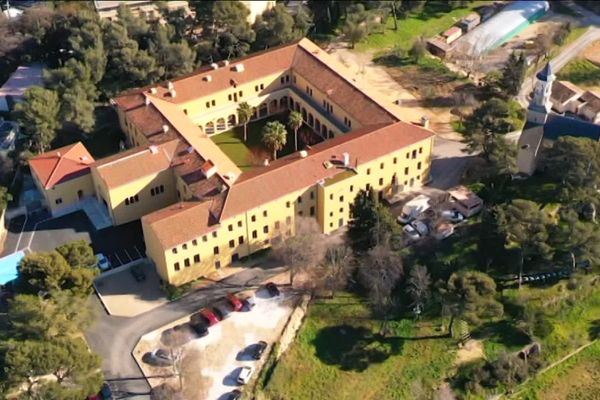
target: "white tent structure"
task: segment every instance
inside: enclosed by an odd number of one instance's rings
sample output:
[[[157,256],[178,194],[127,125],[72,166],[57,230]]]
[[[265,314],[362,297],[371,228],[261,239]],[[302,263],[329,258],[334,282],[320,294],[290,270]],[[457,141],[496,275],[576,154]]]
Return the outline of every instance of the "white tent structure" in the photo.
[[[548,1],[542,0],[534,0],[530,1],[516,1],[511,3],[496,15],[470,32],[465,35],[461,40],[469,44],[473,54],[482,54],[489,50],[493,50],[509,40],[520,32],[533,22],[541,17],[548,11],[549,7]]]

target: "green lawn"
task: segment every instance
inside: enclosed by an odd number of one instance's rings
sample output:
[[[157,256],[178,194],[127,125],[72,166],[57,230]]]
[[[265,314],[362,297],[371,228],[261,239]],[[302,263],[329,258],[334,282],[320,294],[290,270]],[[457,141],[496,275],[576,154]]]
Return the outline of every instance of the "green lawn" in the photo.
[[[279,158],[294,152],[294,135],[292,130],[287,125],[288,113],[275,116],[259,120],[248,124],[247,130],[247,143],[243,142],[243,126],[236,127],[232,129],[210,137],[232,161],[243,171],[247,171],[259,165],[263,165],[264,160],[267,158],[271,159],[272,155],[267,150],[261,141],[262,134],[261,131],[267,122],[272,121],[278,121],[285,125],[288,132],[287,142],[283,149],[276,154]],[[298,145],[300,150],[305,141],[314,140],[313,136],[311,140],[305,136],[310,134],[310,128],[305,126],[299,130],[298,139]]]
[[[273,399],[315,400],[336,398],[343,399],[414,399],[418,393],[425,394],[425,398],[432,398],[432,389],[438,386],[446,375],[451,373],[456,349],[453,341],[447,338],[418,338],[425,336],[433,336],[441,334],[435,329],[440,323],[424,323],[417,325],[411,320],[397,320],[390,323],[392,333],[384,338],[378,335],[380,321],[372,318],[363,300],[353,295],[343,294],[332,300],[319,300],[311,304],[308,314],[295,342],[275,367],[264,391],[266,398]]]
[[[566,66],[562,68],[558,75],[558,79],[570,81],[575,84],[589,87],[598,86],[600,85],[600,67],[586,59],[576,59],[569,62]]]
[[[492,1],[480,1],[472,2],[466,7],[452,10],[442,1],[434,1],[426,3],[421,13],[415,14],[411,14],[405,19],[398,20],[398,31],[393,30],[394,25],[392,17],[388,19],[384,33],[376,33],[367,37],[364,42],[356,44],[356,48],[360,51],[371,50],[383,50],[390,49],[397,46],[407,49],[411,47],[414,41],[421,36],[428,38],[436,35],[448,29],[454,24],[477,8],[487,4],[492,3]]]

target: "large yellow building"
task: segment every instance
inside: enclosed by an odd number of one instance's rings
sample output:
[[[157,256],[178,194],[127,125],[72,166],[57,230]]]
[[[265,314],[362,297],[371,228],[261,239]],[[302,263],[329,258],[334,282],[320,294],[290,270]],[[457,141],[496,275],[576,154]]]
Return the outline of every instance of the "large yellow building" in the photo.
[[[350,218],[350,205],[359,189],[373,189],[384,195],[393,190],[407,190],[428,180],[434,133],[422,127],[402,121],[395,108],[376,93],[356,82],[347,69],[309,40],[303,39],[297,42],[230,62],[215,64],[173,81],[127,92],[114,100],[121,126],[133,148],[123,153],[86,165],[86,176],[97,200],[106,208],[114,225],[141,218],[147,255],[154,263],[160,276],[167,282],[178,285],[200,277],[294,234],[295,219],[300,216],[315,217],[324,233],[330,233],[347,224]],[[254,120],[293,110],[300,111],[307,125],[325,141],[243,173],[210,138],[239,124],[236,109],[241,101],[254,107]],[[73,192],[74,188],[63,183],[44,187],[44,191]],[[78,200],[65,192],[61,197]]]

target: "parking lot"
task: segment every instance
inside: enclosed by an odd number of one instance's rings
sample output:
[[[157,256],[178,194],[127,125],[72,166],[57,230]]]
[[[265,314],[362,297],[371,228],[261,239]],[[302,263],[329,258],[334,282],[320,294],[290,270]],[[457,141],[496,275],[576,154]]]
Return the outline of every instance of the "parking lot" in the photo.
[[[259,368],[265,360],[274,343],[278,340],[298,297],[283,290],[279,297],[271,297],[265,289],[260,289],[255,294],[256,306],[250,311],[233,312],[230,317],[210,327],[208,336],[193,340],[184,346],[185,354],[200,354],[197,364],[202,376],[195,376],[187,381],[184,374],[184,388],[192,386],[193,394],[186,394],[186,398],[201,399],[227,399],[232,390],[244,388],[236,381],[242,366],[253,366],[253,381],[259,374]],[[168,328],[189,321],[189,317],[185,317],[146,335],[140,340],[133,353],[145,375],[151,377],[170,375],[173,371],[171,367],[154,367],[142,361],[143,354],[165,346],[161,342],[161,333]],[[269,345],[260,361],[253,360],[250,354],[255,345],[262,340]],[[179,382],[175,377],[166,378],[148,378],[152,388],[167,381],[177,387]]]

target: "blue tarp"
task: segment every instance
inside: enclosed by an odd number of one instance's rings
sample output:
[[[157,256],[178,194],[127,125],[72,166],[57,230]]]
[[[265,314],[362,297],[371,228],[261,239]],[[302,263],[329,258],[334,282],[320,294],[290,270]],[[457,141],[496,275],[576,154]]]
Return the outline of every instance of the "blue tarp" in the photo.
[[[24,258],[25,254],[23,251],[20,251],[7,256],[0,259],[0,285],[4,285],[9,282],[17,278],[17,267],[21,260]]]

